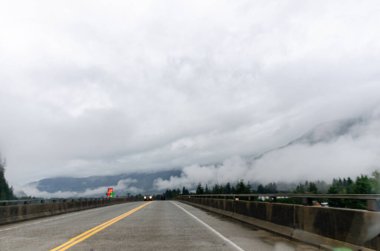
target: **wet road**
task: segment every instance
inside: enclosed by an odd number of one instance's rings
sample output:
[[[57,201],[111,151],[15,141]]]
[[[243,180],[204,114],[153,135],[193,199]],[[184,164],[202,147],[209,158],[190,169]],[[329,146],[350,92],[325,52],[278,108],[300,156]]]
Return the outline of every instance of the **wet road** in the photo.
[[[289,240],[271,233],[210,213],[176,201],[155,201],[151,202],[135,202],[94,209],[14,224],[0,226],[0,251],[29,250],[88,250],[194,250],[280,250],[318,250],[317,248],[301,243]]]

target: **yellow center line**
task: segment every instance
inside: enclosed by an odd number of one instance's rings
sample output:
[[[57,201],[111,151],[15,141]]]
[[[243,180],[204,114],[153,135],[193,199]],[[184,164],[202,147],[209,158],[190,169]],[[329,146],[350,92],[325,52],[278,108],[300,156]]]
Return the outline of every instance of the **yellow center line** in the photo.
[[[68,241],[57,247],[50,250],[51,251],[64,251],[77,244],[92,236],[106,228],[121,220],[138,211],[151,203],[152,202],[148,202],[141,205],[129,211],[110,220],[90,229],[77,236],[72,238]]]

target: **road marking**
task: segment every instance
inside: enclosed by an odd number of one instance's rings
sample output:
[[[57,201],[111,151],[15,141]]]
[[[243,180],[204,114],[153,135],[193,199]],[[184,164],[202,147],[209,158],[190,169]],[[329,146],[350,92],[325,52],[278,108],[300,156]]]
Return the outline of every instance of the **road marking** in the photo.
[[[125,213],[114,218],[95,227],[88,230],[64,243],[61,245],[55,248],[50,250],[51,251],[64,251],[77,244],[92,236],[108,227],[121,220],[140,210],[148,205],[153,202],[147,202]]]
[[[237,250],[242,251],[244,251],[244,249],[243,249],[236,244],[232,241],[227,238],[219,232],[203,221],[199,219],[199,218],[192,214],[181,206],[173,202],[171,203],[173,204],[182,210],[190,216],[196,220],[204,226],[215,234],[226,242],[232,246]]]

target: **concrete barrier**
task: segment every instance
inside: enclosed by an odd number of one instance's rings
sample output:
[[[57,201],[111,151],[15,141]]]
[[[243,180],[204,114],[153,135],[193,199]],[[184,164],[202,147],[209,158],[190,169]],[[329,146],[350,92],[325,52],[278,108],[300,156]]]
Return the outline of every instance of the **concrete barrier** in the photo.
[[[333,247],[343,246],[348,247],[354,250],[380,250],[380,212],[373,212],[365,210],[360,210],[297,205],[277,203],[223,199],[191,197],[182,196],[180,200],[202,208],[234,218],[282,235],[309,243],[329,250]]]
[[[78,199],[74,200],[67,199],[56,202],[51,201],[47,203],[37,204],[24,204],[18,205],[0,206],[0,224],[7,224],[12,223],[43,217],[50,216],[93,208],[100,207],[128,202],[128,200],[124,198],[113,198],[111,199],[93,199],[89,200],[85,199],[79,200]]]

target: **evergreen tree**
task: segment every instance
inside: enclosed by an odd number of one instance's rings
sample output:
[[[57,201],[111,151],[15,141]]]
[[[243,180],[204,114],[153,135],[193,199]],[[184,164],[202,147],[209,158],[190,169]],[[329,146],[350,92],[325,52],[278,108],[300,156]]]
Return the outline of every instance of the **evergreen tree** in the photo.
[[[246,184],[245,185],[244,180],[240,180],[236,185],[236,193],[239,194],[247,194],[251,193],[251,187],[248,183]]]
[[[206,184],[204,193],[206,194],[210,194],[210,189],[209,189],[207,184]]]
[[[315,183],[314,182],[310,182],[309,184],[308,191],[310,193],[314,193],[314,194],[318,193],[318,189]]]
[[[232,192],[231,184],[228,182],[224,187],[224,193],[227,194],[231,194]]]
[[[199,183],[196,189],[196,194],[204,194],[204,189],[201,184],[202,183]]]
[[[167,189],[163,195],[165,199],[173,199],[179,195],[180,193],[180,189],[172,189],[174,190]]]
[[[360,175],[362,176],[356,178],[356,181],[354,187],[354,193],[359,194],[370,194],[372,193],[372,189],[371,182],[368,176],[364,175]]]
[[[15,199],[15,197],[13,194],[13,190],[11,186],[10,188],[5,178],[4,172],[5,174],[5,169],[6,163],[0,155],[0,200],[8,200]]]
[[[277,192],[277,187],[276,183],[273,182],[268,184],[264,187],[266,193],[277,193],[278,191]]]
[[[300,194],[305,193],[305,189],[306,191],[305,186],[305,185],[301,183],[298,185],[297,186],[294,192],[295,193],[302,193]]]
[[[219,185],[217,184],[216,184],[212,187],[211,192],[213,194],[220,194],[221,193],[220,190],[221,190]]]
[[[257,189],[257,193],[262,194],[266,193],[265,192],[265,189],[263,185],[261,184],[259,184]]]
[[[182,191],[182,195],[189,195],[189,190],[187,190],[185,186],[183,186]]]
[[[372,174],[371,183],[372,189],[374,193],[379,194],[380,192],[380,172],[376,170]]]

